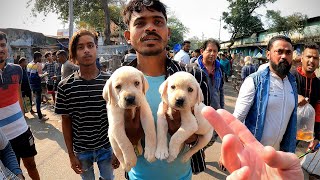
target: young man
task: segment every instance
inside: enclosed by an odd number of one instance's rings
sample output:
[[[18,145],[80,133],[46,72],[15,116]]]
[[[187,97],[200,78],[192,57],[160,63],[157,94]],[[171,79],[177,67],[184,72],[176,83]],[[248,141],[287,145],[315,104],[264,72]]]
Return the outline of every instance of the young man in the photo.
[[[161,97],[158,90],[161,83],[164,82],[167,77],[178,71],[185,70],[184,68],[179,66],[178,63],[167,58],[166,51],[165,49],[167,45],[170,32],[167,23],[167,18],[165,6],[159,1],[152,1],[132,0],[126,5],[124,12],[124,21],[127,25],[128,29],[124,34],[127,41],[136,51],[137,59],[131,62],[130,65],[134,66],[145,74],[145,76],[149,83],[149,89],[146,94],[148,102],[152,110],[154,118],[156,119],[158,106],[161,100]],[[184,179],[192,179],[192,169],[194,173],[199,173],[205,169],[205,165],[202,152],[198,152],[192,159],[192,166],[190,160],[186,163],[181,162],[182,153],[188,150],[189,146],[184,146],[181,153],[175,161],[169,164],[166,160],[162,161],[158,160],[150,164],[143,156],[138,156],[137,164],[129,173],[129,179],[165,179],[169,180]],[[210,97],[209,92],[207,89],[207,81],[205,76],[202,72],[192,68],[192,72],[197,79],[204,94],[205,104],[210,104]],[[126,131],[128,136],[133,143],[134,136],[141,133],[141,125],[139,121],[131,121],[127,117],[126,124]],[[180,121],[170,120],[168,121],[169,133],[172,135],[180,126]],[[195,136],[189,139],[190,143],[195,142],[197,137]],[[129,126],[130,122],[134,125]]]
[[[29,81],[27,74],[27,69],[26,71],[27,63],[27,59],[23,57],[21,58],[20,58],[18,62],[22,69],[23,73],[23,77],[22,81],[21,86],[22,97],[25,98],[23,97],[28,97],[30,102],[30,113],[35,113],[32,109],[32,94]]]
[[[227,58],[226,54],[222,54],[221,57],[220,62],[219,60],[222,69],[225,81],[226,82],[228,82],[228,76],[230,76],[231,67],[230,64],[229,60]]]
[[[44,66],[42,70],[43,71],[48,73],[46,83],[47,93],[52,95],[53,100],[53,104],[55,104],[55,95],[54,86],[55,82],[54,78],[56,75],[56,64],[53,60],[52,53],[50,51],[46,51],[44,58],[45,57],[47,61]]]
[[[21,158],[27,170],[30,177],[34,180],[38,180],[40,179],[38,171],[36,167],[35,161],[34,157],[37,153],[34,142],[34,138],[30,129],[27,124],[22,111],[23,108],[21,92],[22,70],[19,65],[11,64],[7,63],[6,61],[9,56],[8,51],[6,34],[0,31],[0,92],[1,96],[0,101],[0,127],[3,132],[6,136],[10,142],[17,158],[19,163]]]
[[[217,60],[217,56],[220,49],[220,45],[218,41],[213,39],[207,39],[203,44],[200,51],[201,53],[197,60],[197,64],[203,71],[205,73],[208,80],[208,84],[209,84],[208,88],[210,92],[211,98],[210,96],[211,102],[210,106],[214,108],[215,109],[224,109],[224,91],[223,87],[224,83],[223,80],[223,76],[220,65],[219,60]]]
[[[97,162],[100,172],[100,176],[104,179],[113,179],[113,169],[111,164],[112,156],[112,151],[108,137],[108,123],[106,106],[106,102],[102,96],[103,87],[110,75],[100,71],[96,66],[97,48],[97,43],[98,39],[97,34],[86,30],[79,30],[72,36],[69,48],[70,53],[70,58],[78,62],[80,69],[61,81],[58,87],[57,99],[55,113],[62,115],[62,129],[72,169],[85,180],[90,180],[95,179],[93,163]]]
[[[27,71],[31,89],[35,95],[36,97],[36,107],[39,120],[44,121],[48,120],[49,119],[45,117],[46,115],[41,112],[41,99],[42,90],[41,83],[42,69],[41,60],[42,56],[40,52],[35,52],[34,55],[34,60],[27,65]]]
[[[185,64],[190,64],[190,59],[189,52],[191,45],[190,46],[191,42],[189,41],[184,41],[182,45],[183,45],[182,49],[174,56],[174,60],[178,62],[181,62]]]
[[[295,152],[296,144],[297,104],[297,88],[295,78],[292,74],[289,73],[291,67],[293,48],[290,38],[283,36],[274,36],[269,42],[267,48],[267,57],[270,62],[270,66],[263,70],[252,74],[246,78],[241,87],[234,111],[234,116],[245,124],[258,141],[265,146],[272,146],[277,150],[288,152]]]
[[[298,97],[298,106],[302,106],[309,102],[314,108],[316,112],[314,131],[315,136],[315,140],[310,143],[308,148],[313,149],[319,143],[320,137],[320,93],[319,95],[320,89],[320,80],[315,76],[315,71],[319,66],[319,46],[314,43],[309,43],[304,46],[304,50],[302,54],[301,60],[302,66],[298,66],[294,72],[293,70],[293,75],[295,76],[297,81]]]
[[[79,70],[79,66],[74,64],[70,61],[67,59],[67,55],[66,51],[62,50],[59,50],[57,53],[57,59],[60,64],[61,62],[61,79],[63,79],[74,73],[75,71]]]

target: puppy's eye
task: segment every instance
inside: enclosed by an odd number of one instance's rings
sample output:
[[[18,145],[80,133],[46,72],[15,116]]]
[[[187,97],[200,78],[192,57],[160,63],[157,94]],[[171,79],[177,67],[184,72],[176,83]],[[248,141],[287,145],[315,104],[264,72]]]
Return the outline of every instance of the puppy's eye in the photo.
[[[116,89],[120,90],[121,89],[121,85],[119,85],[115,86]]]
[[[139,81],[135,81],[137,82],[134,82],[134,84],[136,87],[139,86],[140,82]]]
[[[171,89],[175,89],[176,88],[174,84],[173,86],[172,84]]]
[[[188,90],[188,92],[193,92],[193,88],[189,87]]]

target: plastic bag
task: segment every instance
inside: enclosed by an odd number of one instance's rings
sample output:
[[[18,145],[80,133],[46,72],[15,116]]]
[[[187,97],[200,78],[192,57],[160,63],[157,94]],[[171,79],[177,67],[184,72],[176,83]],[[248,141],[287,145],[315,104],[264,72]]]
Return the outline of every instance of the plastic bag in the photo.
[[[315,111],[313,107],[308,103],[303,106],[298,106],[297,111],[297,135],[296,139],[308,142],[312,141],[314,138],[314,129],[315,115]]]

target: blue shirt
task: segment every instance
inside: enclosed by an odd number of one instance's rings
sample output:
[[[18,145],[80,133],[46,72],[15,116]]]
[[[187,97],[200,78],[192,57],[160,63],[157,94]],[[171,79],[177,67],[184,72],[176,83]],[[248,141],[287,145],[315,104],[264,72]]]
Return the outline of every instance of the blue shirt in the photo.
[[[137,162],[136,166],[128,173],[130,180],[137,180],[135,179],[144,180],[187,180],[192,178],[192,173],[190,161],[183,163],[181,161],[182,155],[189,149],[186,145],[185,147],[175,160],[171,163],[169,163],[165,160],[161,161],[157,160],[154,162],[150,163],[145,159],[143,155],[139,156]],[[161,76],[155,77],[145,76],[149,84],[149,88],[146,94],[146,97],[152,111],[153,116],[155,120],[155,125],[157,121],[157,113],[158,107],[161,101],[161,97],[159,92],[159,88],[161,84],[165,81],[165,76]],[[171,139],[168,135],[168,141]]]

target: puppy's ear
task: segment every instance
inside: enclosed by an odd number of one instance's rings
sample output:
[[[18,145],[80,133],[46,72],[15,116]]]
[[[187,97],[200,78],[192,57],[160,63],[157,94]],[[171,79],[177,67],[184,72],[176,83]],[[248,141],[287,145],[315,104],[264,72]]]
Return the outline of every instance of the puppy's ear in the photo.
[[[147,80],[143,74],[141,72],[141,76],[142,84],[143,92],[145,95],[148,89],[149,89],[149,85]]]
[[[197,102],[198,104],[204,101],[204,98],[203,93],[200,87],[199,83],[195,83],[197,84]]]
[[[160,85],[159,89],[159,92],[163,101],[166,103],[167,103],[167,92],[168,80],[166,80]]]
[[[109,104],[113,103],[112,102],[112,81],[109,79],[108,79],[105,86],[104,85],[103,92],[103,97],[107,102]]]

